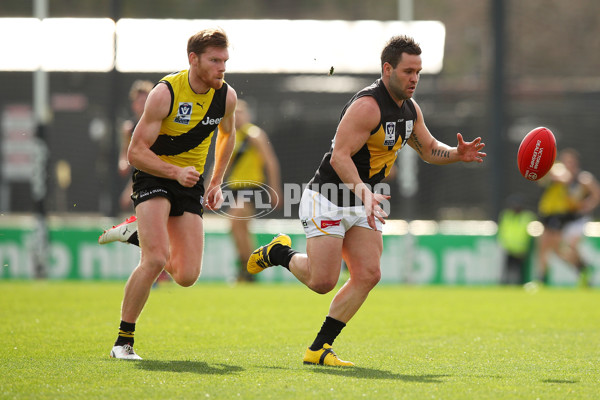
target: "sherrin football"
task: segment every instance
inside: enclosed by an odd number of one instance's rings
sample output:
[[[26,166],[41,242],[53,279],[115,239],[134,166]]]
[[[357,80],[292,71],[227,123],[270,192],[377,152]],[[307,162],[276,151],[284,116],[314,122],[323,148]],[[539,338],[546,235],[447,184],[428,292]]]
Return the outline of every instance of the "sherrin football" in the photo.
[[[538,180],[547,174],[553,165],[556,157],[556,141],[554,135],[548,128],[542,127],[538,127],[529,132],[524,138],[521,143],[518,152],[518,167],[522,176],[529,180],[534,181]]]

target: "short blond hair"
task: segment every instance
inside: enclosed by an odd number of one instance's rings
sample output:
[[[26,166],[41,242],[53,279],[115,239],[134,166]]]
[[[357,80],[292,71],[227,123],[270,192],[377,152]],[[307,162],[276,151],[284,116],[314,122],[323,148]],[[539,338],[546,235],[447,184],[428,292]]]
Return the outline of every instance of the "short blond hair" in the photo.
[[[154,85],[151,81],[145,80],[135,80],[132,85],[129,92],[129,98],[131,101],[135,100],[135,99],[139,93],[149,94],[152,89],[153,89]]]

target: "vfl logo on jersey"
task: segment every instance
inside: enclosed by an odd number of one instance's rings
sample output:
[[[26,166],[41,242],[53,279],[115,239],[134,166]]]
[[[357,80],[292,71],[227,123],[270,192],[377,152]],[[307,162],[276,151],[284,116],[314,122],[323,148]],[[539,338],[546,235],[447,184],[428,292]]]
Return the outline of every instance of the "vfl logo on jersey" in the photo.
[[[385,137],[383,145],[386,146],[394,146],[396,141],[396,122],[386,122],[385,129]]]
[[[180,124],[189,125],[191,118],[193,103],[189,102],[180,102],[178,108],[177,114],[175,118],[174,117],[174,122]]]

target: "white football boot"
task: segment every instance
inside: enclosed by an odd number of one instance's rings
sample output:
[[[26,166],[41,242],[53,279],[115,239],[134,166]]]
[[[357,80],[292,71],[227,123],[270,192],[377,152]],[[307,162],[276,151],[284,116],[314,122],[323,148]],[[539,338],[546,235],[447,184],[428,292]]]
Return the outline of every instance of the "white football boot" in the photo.
[[[121,346],[114,346],[109,354],[111,358],[131,360],[142,360],[142,358],[135,353],[132,346],[128,344]]]
[[[137,232],[137,217],[134,215],[129,218],[122,223],[104,231],[102,235],[99,236],[98,241],[99,244],[104,244],[112,242],[119,241],[127,243],[129,238],[135,233]]]

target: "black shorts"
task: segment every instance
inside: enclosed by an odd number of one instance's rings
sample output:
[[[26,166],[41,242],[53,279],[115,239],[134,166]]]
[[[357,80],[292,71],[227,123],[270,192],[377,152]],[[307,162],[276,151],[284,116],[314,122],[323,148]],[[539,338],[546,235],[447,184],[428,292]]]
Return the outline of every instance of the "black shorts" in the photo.
[[[572,221],[576,220],[578,218],[577,214],[569,213],[567,214],[553,214],[544,216],[540,216],[540,221],[546,229],[554,230],[559,231],[563,229],[565,225]]]
[[[170,216],[181,216],[185,211],[203,216],[203,208],[202,203],[205,190],[203,184],[203,179],[202,175],[194,187],[185,187],[174,180],[158,177],[136,169],[133,174],[133,193],[131,197],[135,207],[145,201],[157,197],[163,197],[168,199],[171,205]]]

